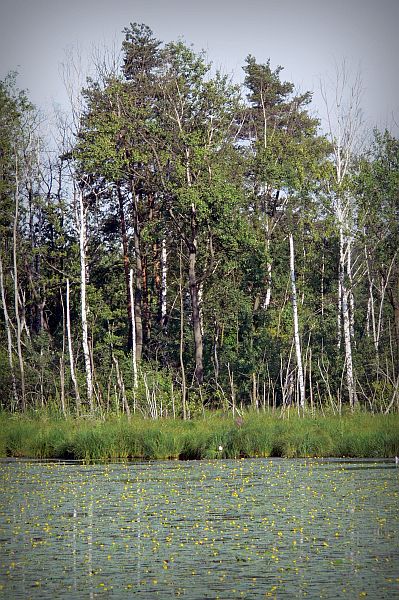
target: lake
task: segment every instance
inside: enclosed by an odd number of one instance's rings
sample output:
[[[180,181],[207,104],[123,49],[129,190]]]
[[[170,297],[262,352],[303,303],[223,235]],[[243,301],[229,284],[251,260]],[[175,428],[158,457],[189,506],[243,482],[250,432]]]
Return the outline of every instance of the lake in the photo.
[[[399,598],[399,470],[392,461],[331,461],[276,459],[246,459],[240,460],[140,462],[109,464],[50,463],[23,461],[0,461],[0,597],[8,600],[31,598],[185,598],[189,599],[278,598]]]

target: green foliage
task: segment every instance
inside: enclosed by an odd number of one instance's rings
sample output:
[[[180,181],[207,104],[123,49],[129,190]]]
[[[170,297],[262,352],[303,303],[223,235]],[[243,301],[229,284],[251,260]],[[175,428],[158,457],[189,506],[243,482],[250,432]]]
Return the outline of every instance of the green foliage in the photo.
[[[243,89],[236,86],[183,41],[162,44],[147,25],[132,23],[124,32],[122,69],[93,76],[82,91],[84,107],[74,141],[67,142],[67,129],[52,164],[39,156],[34,107],[11,75],[0,83],[0,249],[4,273],[0,338],[0,383],[3,409],[19,411],[25,386],[27,409],[88,417],[85,362],[83,358],[79,240],[76,216],[77,193],[82,193],[86,222],[87,315],[95,397],[92,417],[133,414],[153,419],[201,415],[204,408],[221,409],[276,406],[290,411],[297,402],[297,370],[293,348],[293,314],[290,295],[288,235],[293,233],[300,333],[308,404],[340,413],[346,406],[345,353],[337,338],[339,231],[332,209],[340,191],[351,205],[347,224],[356,276],[347,282],[351,295],[353,357],[360,406],[375,413],[398,410],[397,387],[399,356],[398,237],[399,141],[388,132],[375,131],[372,145],[362,156],[352,157],[341,190],[336,189],[331,148],[311,112],[311,93],[296,94],[294,83],[282,80],[282,68],[247,57]],[[320,424],[294,423],[288,431],[284,422],[263,427],[263,421],[247,419],[241,428],[222,423],[184,424],[176,440],[169,428],[151,430],[121,426],[79,430],[74,447],[62,428],[52,436],[44,430],[30,451],[39,456],[68,452],[85,459],[114,456],[217,457],[221,445],[223,456],[314,455],[327,451],[357,454],[361,450],[347,433],[342,449],[331,431]],[[142,352],[138,366],[138,385],[134,388],[129,275],[132,268],[136,338]],[[203,348],[203,383],[196,380],[194,297],[199,301],[198,327]],[[70,282],[71,344],[81,407],[72,380],[66,322],[66,279]],[[166,315],[162,301],[162,278],[166,275]],[[22,357],[18,356],[17,320],[19,316]],[[10,449],[23,447],[23,440],[10,438]],[[18,248],[15,267],[12,253],[14,237]],[[364,434],[368,453],[375,443]],[[183,379],[187,393],[183,407]],[[15,273],[19,282],[15,298]],[[114,438],[122,440],[116,450]]]

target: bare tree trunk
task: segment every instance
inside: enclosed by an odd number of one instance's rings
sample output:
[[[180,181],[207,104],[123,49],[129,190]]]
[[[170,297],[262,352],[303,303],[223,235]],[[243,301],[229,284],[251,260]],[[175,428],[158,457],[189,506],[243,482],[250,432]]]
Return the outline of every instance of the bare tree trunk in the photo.
[[[147,347],[150,341],[151,335],[150,308],[150,290],[148,282],[148,258],[146,253],[142,253],[141,257],[142,273],[142,315],[143,337],[143,347]]]
[[[270,245],[269,228],[267,225],[266,244],[266,249],[268,256],[266,267],[267,267],[267,279],[266,292],[262,307],[267,310],[269,306],[271,301],[272,281],[272,262],[270,258]]]
[[[348,301],[348,292],[346,287],[343,292],[343,300],[342,305],[345,348],[346,372],[347,385],[348,389],[349,401],[352,410],[357,402],[357,398],[355,380],[353,371],[352,352],[350,324]]]
[[[300,395],[300,406],[303,410],[305,406],[305,389],[303,372],[301,348],[300,342],[297,303],[297,296],[295,278],[295,269],[294,246],[293,237],[291,233],[289,237],[290,249],[290,269],[292,293],[292,301],[294,325],[294,335],[298,372],[298,376]]]
[[[200,386],[203,382],[203,345],[201,321],[200,298],[200,290],[196,275],[196,260],[198,243],[197,238],[197,228],[196,209],[193,202],[191,208],[190,218],[191,238],[188,245],[189,253],[189,284],[192,312],[192,321],[194,340],[195,367],[194,378]],[[186,178],[189,189],[192,183],[190,164],[190,151],[186,147]]]
[[[348,306],[349,310],[350,330],[351,337],[355,345],[354,334],[354,299],[353,288],[352,265],[352,240],[348,238],[347,243],[347,253],[346,251],[347,259],[347,264],[348,290]]]
[[[372,276],[371,271],[368,252],[365,244],[364,249],[369,286],[369,297],[367,313],[367,326],[366,328],[368,337],[370,334],[370,327],[369,323],[371,318],[372,329],[373,335],[373,341],[377,357],[378,355],[378,343],[376,327],[375,309],[374,288],[374,280]]]
[[[214,330],[213,351],[213,360],[214,364],[215,382],[218,387],[219,371],[219,364],[218,351],[219,337],[219,333],[220,329],[216,319],[215,318],[214,326]]]
[[[323,245],[322,262],[321,283],[321,315],[324,320],[324,287],[325,267],[325,261],[324,246],[324,242]]]
[[[136,330],[135,326],[134,303],[133,278],[133,270],[130,268],[129,283],[130,301],[132,309],[131,314],[131,332],[132,354],[133,383],[133,390],[136,391],[138,384],[137,362],[136,343]],[[134,402],[134,413],[136,408],[136,407]]]
[[[63,299],[62,288],[60,288],[60,297],[62,309],[62,351],[60,359],[60,397],[61,407],[64,417],[66,417],[65,396],[65,351],[66,321],[65,308]]]
[[[136,358],[138,365],[141,361],[142,352],[143,346],[143,334],[142,311],[142,281],[143,275],[140,238],[140,232],[138,210],[138,199],[133,189],[134,219],[134,246],[136,266],[136,281],[134,303],[135,329],[136,333]]]
[[[255,372],[253,372],[252,375],[252,398],[253,408],[257,411],[259,412],[259,405],[258,388],[258,384],[257,377]]]
[[[131,310],[132,306],[130,293],[129,290],[129,266],[128,243],[125,214],[124,209],[122,190],[121,192],[120,186],[118,186],[117,193],[118,193],[119,215],[121,235],[122,240],[123,258],[126,292],[127,308],[127,312],[129,323],[131,319]]]
[[[21,337],[22,333],[22,329],[19,308],[18,274],[17,257],[17,240],[19,211],[19,183],[18,160],[16,157],[15,164],[15,180],[16,184],[15,193],[15,210],[13,230],[13,260],[14,282],[14,301],[16,325],[16,334],[17,350],[21,381],[21,406],[23,412],[26,408],[25,375],[22,348],[22,341]]]
[[[79,416],[81,408],[80,394],[75,372],[73,351],[72,342],[71,328],[70,313],[70,286],[69,279],[67,279],[66,284],[66,324],[67,332],[68,348],[70,368],[72,382],[73,382],[76,399],[76,407],[77,415]]]
[[[10,322],[10,318],[8,312],[5,294],[3,267],[2,259],[0,253],[0,282],[1,294],[3,309],[7,339],[7,343],[8,357],[12,382],[12,386],[13,398],[15,406],[11,408],[17,409],[18,404],[18,398],[15,375],[13,360],[12,338]]]
[[[84,206],[83,194],[81,190],[78,191],[79,209],[79,239],[81,275],[81,314],[82,336],[83,351],[85,364],[86,378],[87,399],[89,404],[90,412],[94,413],[93,392],[93,378],[89,342],[88,329],[87,312],[88,314],[86,289],[87,277],[86,248],[87,244],[86,233],[86,210]]]
[[[203,281],[201,281],[198,286],[198,303],[199,311],[200,325],[201,339],[203,339],[204,333],[204,329],[203,308],[203,292],[204,288]]]
[[[345,258],[343,232],[341,226],[340,231],[340,246],[341,250],[340,257],[340,263],[342,298],[342,312],[345,352],[346,376],[349,400],[349,403],[352,410],[357,402],[357,398],[355,380],[353,369],[352,352],[352,340],[351,329],[350,308],[349,301],[350,303],[349,292],[345,280],[345,271],[344,273]]]
[[[167,313],[167,255],[166,242],[165,238],[162,239],[161,256],[161,323],[163,328],[166,329]]]
[[[267,264],[267,288],[266,295],[264,303],[264,308],[266,309],[269,307],[271,299],[271,295],[272,277],[272,265],[270,261],[268,261]]]
[[[192,205],[191,212],[191,241],[189,247],[189,285],[192,310],[192,322],[194,338],[195,366],[195,371],[194,375],[196,380],[200,386],[203,382],[203,345],[201,329],[201,320],[199,302],[199,293],[198,284],[196,276],[196,258],[197,248],[196,213],[194,205]]]
[[[339,295],[338,318],[338,348],[341,342],[341,322],[343,327],[345,352],[346,378],[350,405],[353,410],[357,400],[355,377],[353,372],[352,351],[352,340],[354,336],[354,319],[352,283],[351,248],[353,225],[355,211],[353,200],[345,189],[344,184],[349,175],[350,163],[352,159],[357,136],[360,129],[362,118],[360,106],[361,90],[361,83],[359,75],[351,83],[349,79],[345,62],[341,68],[337,70],[335,86],[333,91],[335,99],[331,104],[328,100],[325,88],[321,89],[327,112],[328,125],[334,156],[335,180],[332,195],[332,207],[339,232],[339,272],[338,285]]]
[[[398,251],[396,251],[389,266],[385,279],[381,278],[381,295],[379,313],[377,333],[378,339],[382,330],[382,322],[383,306],[385,295],[386,295],[392,307],[394,314],[395,339],[396,343],[396,363],[397,367],[394,371],[398,374],[399,358],[399,277],[395,276],[393,284],[388,286],[392,270],[395,264],[396,264]]]
[[[396,405],[396,410],[399,411],[399,376],[398,376],[395,383],[394,388],[393,394],[390,402],[384,413],[385,415],[388,414],[396,402],[397,406]]]
[[[185,421],[187,417],[186,410],[186,399],[187,393],[186,378],[184,362],[184,313],[183,290],[182,281],[183,276],[182,265],[182,242],[180,246],[179,261],[179,285],[180,307],[180,337],[179,354],[181,370],[182,380],[182,398],[183,418]]]
[[[122,405],[125,412],[129,421],[131,416],[130,413],[130,408],[127,400],[124,382],[121,372],[120,373],[119,363],[116,357],[112,351],[112,359],[114,363],[116,372],[117,381],[120,392],[122,399]]]
[[[342,270],[341,260],[339,260],[338,271],[338,290],[337,313],[337,346],[339,350],[341,348],[342,334],[342,283],[344,274]],[[340,257],[343,253],[343,248],[341,248],[341,235],[340,237],[340,249],[339,247]]]
[[[393,291],[390,289],[389,297],[394,313],[394,325],[395,329],[396,347],[396,352],[397,364],[399,364],[399,301],[394,295]]]
[[[232,412],[234,418],[236,410],[236,400],[234,384],[234,373],[231,371],[229,362],[228,364],[227,362],[227,366],[229,378],[231,396]]]

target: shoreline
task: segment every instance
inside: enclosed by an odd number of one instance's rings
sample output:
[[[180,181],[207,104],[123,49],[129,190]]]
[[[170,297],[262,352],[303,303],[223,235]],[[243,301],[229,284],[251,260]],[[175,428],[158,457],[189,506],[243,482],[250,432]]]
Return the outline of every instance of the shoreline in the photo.
[[[130,420],[124,417],[112,417],[106,420],[93,420],[63,419],[39,415],[34,418],[1,414],[0,419],[0,456],[4,459],[24,459],[96,462],[123,461],[224,459],[255,458],[303,458],[338,460],[371,459],[392,459],[399,454],[399,415],[374,415],[363,413],[335,416],[299,417],[295,414],[286,419],[277,414],[257,413],[249,412],[238,422],[230,416],[208,414],[204,417],[186,421],[170,419],[149,420],[135,417]]]

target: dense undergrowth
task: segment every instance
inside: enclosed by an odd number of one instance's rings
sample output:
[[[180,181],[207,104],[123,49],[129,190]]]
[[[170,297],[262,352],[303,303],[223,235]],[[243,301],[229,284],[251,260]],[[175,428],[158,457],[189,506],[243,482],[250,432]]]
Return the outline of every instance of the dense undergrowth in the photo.
[[[399,415],[373,415],[365,413],[349,414],[345,416],[321,416],[300,418],[295,414],[282,416],[278,414],[246,413],[242,419],[210,413],[201,418],[187,421],[168,419],[153,420],[137,418],[110,417],[106,420],[64,419],[42,414],[19,416],[2,413],[0,417],[0,456],[25,457],[41,459],[78,459],[86,461],[128,459],[199,459],[257,457],[388,457],[399,454]]]

